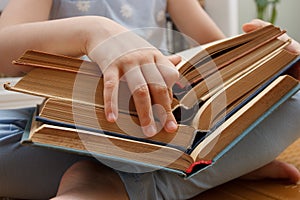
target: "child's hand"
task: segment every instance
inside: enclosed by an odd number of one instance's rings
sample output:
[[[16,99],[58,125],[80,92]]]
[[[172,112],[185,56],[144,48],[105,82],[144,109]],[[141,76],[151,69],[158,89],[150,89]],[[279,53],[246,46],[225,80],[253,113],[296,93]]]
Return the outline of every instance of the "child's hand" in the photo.
[[[100,43],[89,53],[89,57],[93,60],[97,62],[103,73],[104,77],[104,104],[107,121],[115,122],[118,116],[118,95],[119,79],[126,80],[132,94],[142,129],[145,135],[149,137],[154,136],[158,131],[155,124],[154,115],[159,119],[164,128],[168,132],[173,132],[177,130],[177,123],[173,115],[171,107],[172,95],[171,89],[173,85],[177,80],[180,75],[174,65],[179,61],[178,57],[165,57],[162,53],[140,37],[131,32],[122,32]],[[151,104],[155,104],[154,108]]]
[[[245,23],[242,28],[243,28],[243,31],[247,33],[270,24],[270,23],[257,19],[255,19],[248,23]],[[293,39],[292,40],[287,34],[284,34],[278,38],[281,39],[285,41],[290,38],[291,39],[291,43],[291,44],[286,47],[286,51],[287,50],[292,53],[294,53],[300,55],[300,46],[299,42],[298,42]],[[299,80],[300,80],[300,62],[298,62],[289,72],[291,75]]]

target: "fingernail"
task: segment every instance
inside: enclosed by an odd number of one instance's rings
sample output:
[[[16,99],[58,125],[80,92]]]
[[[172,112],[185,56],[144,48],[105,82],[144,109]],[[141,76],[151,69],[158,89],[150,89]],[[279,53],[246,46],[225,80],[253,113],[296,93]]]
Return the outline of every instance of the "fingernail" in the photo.
[[[107,119],[107,120],[111,122],[115,122],[116,121],[116,117],[114,113],[113,114],[112,112],[108,114]]]
[[[167,130],[172,131],[178,130],[177,129],[177,124],[173,121],[169,121],[166,125]]]
[[[150,125],[148,126],[142,127],[144,133],[147,137],[151,137],[155,135],[157,132],[156,127],[154,125]]]

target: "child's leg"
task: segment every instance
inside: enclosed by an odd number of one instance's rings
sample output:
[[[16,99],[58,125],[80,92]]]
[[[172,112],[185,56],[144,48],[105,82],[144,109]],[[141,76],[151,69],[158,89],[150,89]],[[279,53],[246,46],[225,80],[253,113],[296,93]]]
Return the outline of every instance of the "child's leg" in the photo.
[[[28,120],[31,116],[30,113],[30,109],[18,109],[16,110],[0,110],[0,196],[24,199],[48,199],[55,196],[61,178],[65,171],[74,163],[85,158],[84,157],[43,148],[33,147],[26,145],[25,146],[20,144],[20,140],[24,131],[24,128]]]
[[[264,166],[245,175],[241,177],[242,179],[253,180],[268,178],[281,179],[285,179],[290,180],[291,183],[298,183],[300,180],[300,171],[294,165],[279,161],[275,160],[270,163]]]
[[[268,166],[280,153],[300,137],[300,92],[299,92],[282,105],[260,124],[255,128],[244,138],[224,155],[214,163],[214,165],[206,169],[195,175],[186,181],[181,181],[180,177],[172,176],[162,172],[159,174],[160,178],[169,181],[161,181],[158,183],[160,187],[173,188],[174,191],[180,191],[174,196],[185,200],[206,190],[246,174],[260,168],[253,176],[263,173],[263,176],[273,177],[276,172],[279,178],[282,174],[278,174],[278,170],[282,173],[282,170],[286,171],[282,175],[292,178],[292,180],[297,181],[298,172],[291,168],[290,166],[279,164],[275,162]],[[270,168],[262,168],[261,167],[266,165]],[[273,172],[269,169],[275,169]]]
[[[114,171],[106,166],[102,165],[102,164],[89,161],[82,161],[75,164],[67,170],[62,179],[59,188],[57,195],[53,200],[62,200],[91,199],[115,199],[117,200],[128,199],[127,193],[123,184],[118,174]]]
[[[80,161],[69,168],[62,178],[57,195],[53,200],[65,200],[88,199],[115,199],[119,200],[124,199],[128,199],[128,195],[125,188],[123,183],[118,175],[114,171],[107,167],[99,163],[87,161]],[[286,179],[290,179],[291,181],[296,183],[300,178],[300,172],[292,165],[279,161],[275,160],[268,164],[242,177],[242,178],[247,179],[253,180],[265,178]]]

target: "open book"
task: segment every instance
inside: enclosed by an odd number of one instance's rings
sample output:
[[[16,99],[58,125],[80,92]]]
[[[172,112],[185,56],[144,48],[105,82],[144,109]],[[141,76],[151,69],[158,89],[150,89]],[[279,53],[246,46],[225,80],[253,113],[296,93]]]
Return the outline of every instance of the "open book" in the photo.
[[[5,84],[5,89],[45,97],[45,102],[37,108],[23,138],[23,143],[49,147],[71,152],[97,156],[126,163],[133,163],[140,166],[159,168],[176,172],[185,176],[192,174],[202,167],[210,164],[221,156],[282,103],[299,90],[299,82],[293,78],[285,74],[286,70],[299,60],[299,57],[284,50],[289,41],[284,42],[276,38],[284,32],[273,26],[268,26],[257,31],[209,45],[195,54],[191,59],[184,61],[177,66],[182,75],[178,83],[174,87],[173,112],[179,124],[177,132],[173,134],[167,133],[162,129],[157,135],[151,138],[147,138],[143,135],[131,96],[126,82],[120,82],[119,107],[119,117],[116,123],[110,123],[105,120],[103,105],[103,81],[101,72],[98,66],[94,63],[64,56],[29,50],[13,63],[34,68],[15,85]],[[186,78],[188,73],[193,73],[195,78]]]

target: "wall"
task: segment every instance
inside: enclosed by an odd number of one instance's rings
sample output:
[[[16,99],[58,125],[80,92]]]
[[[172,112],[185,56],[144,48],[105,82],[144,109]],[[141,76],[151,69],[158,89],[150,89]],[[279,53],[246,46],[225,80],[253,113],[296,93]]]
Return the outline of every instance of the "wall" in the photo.
[[[298,13],[300,8],[300,1],[298,0],[281,0],[277,7],[278,11],[278,15],[277,20],[275,24],[282,28],[283,29],[287,30],[288,34],[293,38],[298,41],[300,41],[300,25]],[[239,3],[238,7],[239,11],[238,10],[239,20],[239,27],[241,27],[243,23],[247,22],[256,17],[256,12],[255,1],[253,0],[239,0],[238,3]],[[241,28],[239,28],[239,32],[242,32]]]

